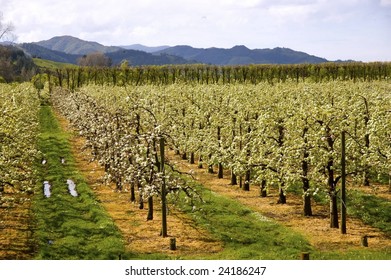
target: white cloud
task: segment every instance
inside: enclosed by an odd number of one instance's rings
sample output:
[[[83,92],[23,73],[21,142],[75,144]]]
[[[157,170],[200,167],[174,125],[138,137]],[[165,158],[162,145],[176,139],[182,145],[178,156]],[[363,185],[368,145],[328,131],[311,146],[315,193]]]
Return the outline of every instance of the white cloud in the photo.
[[[348,59],[354,49],[356,54],[354,58],[360,60],[360,50],[364,61],[372,53],[374,58],[377,54],[385,59],[391,60],[391,54],[387,56],[391,35],[391,19],[390,14],[391,0],[230,0],[131,0],[78,0],[1,0],[0,9],[6,22],[11,21],[15,26],[15,32],[21,42],[28,42],[48,39],[54,36],[66,34],[109,45],[122,45],[140,43],[148,45],[179,44],[187,44],[199,47],[231,47],[235,45],[244,44],[251,48],[258,48],[283,46],[305,51],[324,57]],[[371,46],[368,41],[368,35],[371,35]]]
[[[157,30],[155,28],[149,27],[138,26],[132,29],[131,35],[138,37],[143,37],[152,36],[157,34]]]
[[[268,10],[271,16],[275,18],[280,21],[288,21],[292,20],[297,21],[304,21],[310,16],[316,12],[316,10],[314,6],[310,5],[279,5],[277,6],[271,6]]]

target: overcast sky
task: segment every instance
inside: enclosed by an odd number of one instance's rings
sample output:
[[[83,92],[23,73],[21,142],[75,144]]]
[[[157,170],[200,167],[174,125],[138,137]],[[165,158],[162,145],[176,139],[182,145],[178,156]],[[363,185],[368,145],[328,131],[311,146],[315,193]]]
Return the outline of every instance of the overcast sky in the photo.
[[[105,45],[127,45],[139,43],[149,46],[170,45],[190,45],[194,47],[215,47],[230,48],[236,45],[244,45],[251,49],[262,48],[284,47],[305,52],[331,60],[342,59],[352,59],[364,61],[391,61],[391,0],[175,0],[18,0],[0,0],[0,10],[3,14],[3,22],[13,22],[18,42],[34,42],[62,35],[70,35],[89,41],[96,41]]]

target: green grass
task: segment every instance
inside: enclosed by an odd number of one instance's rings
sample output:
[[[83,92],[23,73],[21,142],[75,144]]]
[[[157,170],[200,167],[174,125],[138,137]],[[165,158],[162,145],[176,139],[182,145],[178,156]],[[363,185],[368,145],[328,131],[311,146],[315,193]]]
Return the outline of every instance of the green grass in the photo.
[[[77,67],[76,65],[67,63],[56,62],[54,61],[37,58],[33,58],[34,63],[39,67],[42,68],[48,69],[52,69],[54,70],[60,68],[66,68],[68,67],[73,68]]]
[[[348,199],[347,204],[348,214],[349,214],[360,219],[365,223],[372,226],[377,228],[384,232],[387,236],[391,238],[391,202],[386,199],[372,195],[366,194],[358,190],[348,191]]]
[[[77,170],[71,152],[67,134],[62,132],[49,106],[41,106],[40,117],[41,130],[38,144],[43,156],[47,161],[47,165],[38,164],[40,182],[37,186],[33,207],[37,228],[35,235],[38,247],[37,259],[117,259],[124,251],[122,237],[114,223],[103,207],[97,203],[94,195],[82,176]],[[76,184],[76,190],[80,196],[74,197],[69,194],[66,182],[67,179],[72,179]],[[42,181],[50,181],[52,193],[47,199],[43,194]],[[65,157],[65,164],[61,163],[60,157]]]
[[[312,248],[304,237],[291,229],[269,220],[263,217],[235,200],[219,195],[207,190],[197,183],[192,182],[193,186],[197,188],[202,194],[204,202],[198,202],[194,213],[192,207],[183,203],[180,208],[193,218],[195,224],[208,230],[215,239],[223,241],[224,247],[223,251],[214,255],[205,256],[205,259],[261,259],[280,260],[299,259],[301,252],[311,252]]]

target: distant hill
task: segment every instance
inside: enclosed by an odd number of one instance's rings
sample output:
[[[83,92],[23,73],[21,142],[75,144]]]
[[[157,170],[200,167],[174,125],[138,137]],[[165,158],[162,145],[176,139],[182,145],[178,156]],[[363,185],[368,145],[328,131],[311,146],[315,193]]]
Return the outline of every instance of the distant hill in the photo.
[[[176,64],[203,63],[201,64],[230,65],[265,64],[286,64],[317,63],[328,62],[325,59],[287,48],[261,49],[250,49],[245,46],[240,45],[229,49],[219,48],[194,48],[190,46],[182,45],[171,47],[164,46],[154,47],[149,47],[138,44],[120,47],[108,47],[96,42],[85,41],[71,36],[58,36],[47,40],[34,43],[26,43],[18,45],[24,50],[33,57],[59,62],[76,64],[78,58],[89,53],[96,52],[101,52],[111,58],[113,65],[117,65],[126,60],[132,65],[153,65]]]
[[[124,46],[120,46],[121,48],[133,50],[143,51],[149,53],[159,52],[160,51],[171,47],[169,46],[163,46],[149,47],[144,45],[138,44],[134,44],[132,45]]]
[[[176,56],[167,54],[155,55],[148,53],[140,51],[133,50],[119,49],[118,51],[105,53],[111,60],[113,65],[119,65],[122,61],[127,60],[130,65],[140,66],[141,65],[154,65],[177,64],[188,64],[189,61],[181,57]],[[64,63],[77,64],[77,60],[83,55],[71,54],[59,51],[51,50],[36,44],[37,43],[24,43],[17,46],[22,49],[29,55],[34,58],[39,58],[41,59]]]
[[[310,55],[306,53],[292,50],[288,48],[258,49],[251,50],[244,46],[236,46],[230,49],[216,48],[209,48],[205,49],[201,48],[194,48],[190,46],[174,46],[154,53],[157,54],[161,54],[163,53],[180,56],[189,60],[193,60],[208,64],[227,65],[259,64],[287,64],[310,63],[318,63],[327,62],[326,59]]]
[[[123,49],[115,52],[106,53],[105,55],[111,58],[113,66],[119,64],[126,59],[129,63],[129,65],[137,65],[135,66],[144,65],[155,65],[178,64],[189,64],[189,61],[181,57],[169,54],[163,54],[155,55],[143,51],[131,50],[127,50]]]
[[[24,43],[19,45],[19,47],[32,57],[35,58],[39,58],[47,60],[55,61],[56,62],[67,63],[76,64],[78,59],[81,55],[72,54],[68,54],[64,52],[52,50],[49,49],[41,46],[34,43]]]
[[[94,52],[100,52],[105,53],[114,52],[122,49],[119,47],[108,47],[100,44],[96,42],[85,41],[71,36],[58,36],[52,38],[48,40],[36,42],[35,44],[46,48],[54,51],[58,51],[70,54],[85,55]]]

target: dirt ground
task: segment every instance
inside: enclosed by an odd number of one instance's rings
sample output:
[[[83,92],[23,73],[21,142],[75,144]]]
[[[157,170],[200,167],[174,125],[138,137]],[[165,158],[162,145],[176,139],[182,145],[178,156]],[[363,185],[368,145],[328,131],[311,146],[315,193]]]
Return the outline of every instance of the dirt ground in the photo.
[[[32,241],[33,227],[32,219],[30,211],[31,201],[31,195],[25,194],[15,194],[11,188],[6,188],[3,195],[8,201],[0,206],[0,260],[4,259],[17,260],[32,259],[34,252],[34,245]],[[13,199],[15,201],[10,201],[9,199]]]

